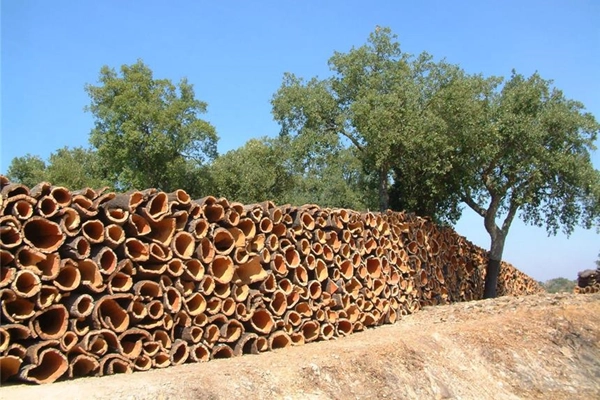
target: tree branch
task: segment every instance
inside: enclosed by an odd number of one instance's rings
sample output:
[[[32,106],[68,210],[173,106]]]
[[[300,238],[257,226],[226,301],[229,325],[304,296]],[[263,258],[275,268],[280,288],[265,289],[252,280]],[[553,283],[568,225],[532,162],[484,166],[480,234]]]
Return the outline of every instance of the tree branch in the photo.
[[[513,186],[512,194],[510,200],[510,204],[508,213],[503,223],[502,228],[502,232],[507,235],[513,220],[520,206],[517,201],[518,193],[523,190],[525,190],[532,183],[535,177],[532,173],[528,178],[520,184],[516,184],[517,179],[515,175],[513,175],[507,180],[507,184],[505,186],[507,190]]]
[[[501,158],[503,157],[504,153],[500,150],[495,156],[486,168],[482,172],[482,180],[486,188],[492,196],[497,196],[497,188],[493,187],[490,182],[490,174],[496,167]],[[501,173],[504,165],[500,165]]]
[[[467,189],[466,192],[462,197],[462,201],[463,201],[472,209],[478,214],[484,218],[486,214],[486,210],[484,209],[475,202],[472,197],[469,191]]]
[[[497,195],[492,195],[490,203],[485,213],[484,220],[484,225],[486,229],[493,239],[498,235],[499,229],[496,224],[495,217],[499,207],[500,203],[500,199]]]
[[[496,196],[496,189],[490,184],[491,180],[489,176],[489,168],[484,171],[482,171],[481,178],[482,176],[482,181],[485,187],[492,196]]]
[[[364,147],[358,142],[356,138],[351,135],[343,130],[339,130],[341,131],[339,133],[349,139],[352,143],[361,153],[365,153]],[[336,131],[337,130],[333,127],[330,127],[325,129],[330,130]]]
[[[511,202],[509,210],[507,215],[503,223],[502,227],[502,231],[505,236],[506,236],[513,220],[519,207],[516,202],[515,198],[511,197]]]

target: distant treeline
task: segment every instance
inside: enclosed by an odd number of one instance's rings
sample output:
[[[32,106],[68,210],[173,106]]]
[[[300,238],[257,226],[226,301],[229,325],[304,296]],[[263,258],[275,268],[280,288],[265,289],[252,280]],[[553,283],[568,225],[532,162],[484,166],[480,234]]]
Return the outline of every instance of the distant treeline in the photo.
[[[568,280],[570,279],[559,277],[561,278],[556,278],[543,282],[539,282],[542,286],[547,292],[552,293],[567,292],[572,293],[574,289],[577,284],[577,280]]]

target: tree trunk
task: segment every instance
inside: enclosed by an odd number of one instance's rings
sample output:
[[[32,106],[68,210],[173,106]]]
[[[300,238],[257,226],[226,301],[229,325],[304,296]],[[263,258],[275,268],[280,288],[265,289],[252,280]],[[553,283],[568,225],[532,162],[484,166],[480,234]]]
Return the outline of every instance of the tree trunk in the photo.
[[[388,179],[388,169],[382,168],[379,172],[379,180],[378,184],[379,190],[379,204],[380,212],[385,212],[389,207],[389,202]]]
[[[506,237],[499,229],[490,234],[491,238],[491,249],[489,253],[489,258],[486,270],[486,275],[483,298],[485,299],[490,298],[495,298],[497,295],[497,287],[498,279],[505,241]]]

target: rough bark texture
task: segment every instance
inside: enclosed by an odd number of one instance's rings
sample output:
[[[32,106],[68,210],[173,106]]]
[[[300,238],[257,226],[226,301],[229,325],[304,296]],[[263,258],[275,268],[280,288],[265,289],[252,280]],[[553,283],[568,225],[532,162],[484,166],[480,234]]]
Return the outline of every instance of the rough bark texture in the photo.
[[[39,201],[58,195],[56,214],[44,217],[36,205],[34,215],[14,213],[15,196],[31,195],[23,185],[11,186],[0,176],[1,189],[0,218],[2,225],[0,292],[0,357],[4,366],[1,380],[23,380],[33,383],[50,383],[58,379],[126,373],[290,347],[316,341],[343,337],[369,328],[392,323],[427,306],[482,298],[488,254],[452,230],[411,214],[387,211],[379,213],[323,208],[314,205],[277,207],[271,201],[247,206],[210,196],[192,202],[184,191],[171,195],[155,190],[133,192],[106,206],[117,194],[87,190],[75,196],[65,190],[56,190],[50,185],[40,187]],[[541,291],[539,284],[507,263],[499,263],[498,294],[526,294]],[[69,218],[68,237],[61,222],[64,210],[73,210],[80,218]],[[84,193],[88,201],[71,202]]]
[[[497,285],[500,268],[500,260],[494,260],[490,258],[487,264],[486,269],[486,279],[485,281],[483,298],[487,299],[490,298],[495,298],[497,295]]]
[[[85,378],[39,386],[5,383],[0,390],[0,397],[8,399],[70,400],[91,398],[98,400],[131,399],[141,400],[252,399],[452,399],[501,400],[523,399],[584,400],[600,398],[600,318],[600,294],[580,295],[562,293],[514,297],[507,297],[426,308],[420,312],[407,316],[399,323],[352,335],[342,340],[311,343],[300,347],[226,360],[215,360],[208,363],[193,363],[141,373],[112,375],[100,378]],[[208,352],[200,343],[192,357],[201,357]]]
[[[600,266],[595,270],[589,269],[579,272],[578,275],[577,285],[575,288],[575,293],[596,293],[600,292]]]
[[[498,277],[500,273],[500,269],[505,240],[505,237],[499,229],[493,229],[491,248],[488,261],[486,268],[486,275],[483,298],[493,298],[497,296]]]

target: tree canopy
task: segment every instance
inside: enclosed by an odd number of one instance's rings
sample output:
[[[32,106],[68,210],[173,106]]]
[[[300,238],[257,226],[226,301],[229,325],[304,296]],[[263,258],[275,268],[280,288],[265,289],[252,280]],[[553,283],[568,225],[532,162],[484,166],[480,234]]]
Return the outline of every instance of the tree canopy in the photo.
[[[566,278],[561,277],[555,278],[542,283],[542,285],[547,292],[552,293],[556,293],[565,292],[572,293],[574,289],[577,284],[577,280],[570,280]]]
[[[509,78],[471,74],[443,60],[437,62],[427,52],[416,56],[402,52],[396,37],[388,28],[377,28],[369,37],[366,44],[343,53],[336,51],[329,60],[331,77],[306,79],[286,72],[282,84],[271,99],[273,117],[282,126],[278,137],[251,140],[241,147],[218,157],[216,149],[217,137],[214,127],[198,116],[206,112],[207,104],[196,99],[192,85],[183,78],[176,86],[169,79],[156,79],[143,61],[116,70],[102,66],[98,86],[86,85],[92,103],[86,108],[96,118],[89,138],[93,148],[58,149],[47,161],[29,154],[13,159],[8,172],[10,178],[32,186],[42,180],[71,187],[112,185],[116,190],[152,187],[167,191],[182,187],[195,196],[213,194],[248,203],[266,200],[294,204],[315,203],[325,207],[404,209],[448,223],[456,222],[465,206],[479,214],[491,239],[484,296],[494,297],[505,242],[515,216],[527,223],[546,228],[549,234],[571,233],[576,226],[600,228],[600,173],[590,161],[600,125],[581,103],[567,98],[552,82],[535,73],[528,77],[513,71]]]
[[[207,121],[200,119],[199,115],[206,112],[207,104],[196,99],[193,86],[183,79],[175,86],[169,79],[155,79],[149,67],[140,60],[132,65],[123,65],[118,72],[106,66],[101,68],[98,86],[86,85],[86,90],[92,102],[86,109],[95,117],[95,126],[90,135],[90,142],[97,150],[98,156],[105,166],[110,178],[120,188],[154,187],[168,191],[182,185],[187,189],[186,180],[179,178],[186,175],[186,169],[193,169],[204,165],[216,156],[216,144],[218,139],[214,127]]]
[[[360,210],[377,207],[376,194],[373,185],[352,148],[346,148],[338,142],[329,143],[317,142],[308,136],[295,136],[297,137],[281,136],[278,141],[285,150],[286,158],[286,165],[293,179],[294,184],[290,187],[285,197],[285,202],[296,204],[316,203],[324,207],[342,207]]]
[[[32,187],[46,179],[46,162],[40,157],[36,155],[32,155],[28,153],[24,156],[13,158],[7,170],[7,177],[12,181],[21,183],[27,186]]]
[[[495,297],[498,271],[506,237],[514,218],[518,215],[527,223],[546,227],[551,235],[560,229],[569,235],[577,224],[587,228],[600,225],[600,172],[594,168],[590,157],[599,129],[597,121],[579,102],[571,100],[536,73],[527,78],[513,71],[509,79],[471,75],[443,61],[435,62],[426,52],[417,57],[403,54],[390,29],[379,28],[369,36],[368,44],[345,53],[335,53],[329,61],[334,76],[323,80],[312,78],[308,82],[287,73],[282,85],[272,100],[274,117],[280,122],[284,136],[292,133],[322,142],[326,136],[348,141],[356,150],[364,170],[377,176],[381,210],[387,208],[390,193],[393,206],[442,215],[437,219],[452,221],[460,216],[462,204],[466,204],[482,217],[491,241],[485,291],[485,297]],[[393,176],[392,188],[388,188],[391,172]]]
[[[484,79],[479,76],[466,77],[463,86],[463,109],[458,109],[454,117],[447,120],[451,129],[455,163],[452,175],[458,180],[461,199],[484,219],[484,225],[491,238],[490,261],[485,291],[487,297],[495,297],[495,282],[506,238],[515,216],[519,215],[524,222],[538,226],[545,226],[549,234],[556,234],[559,229],[568,234],[578,225],[588,228],[600,225],[600,172],[594,168],[590,157],[600,126],[593,116],[585,111],[583,104],[566,98],[562,92],[552,86],[552,82],[543,79],[536,73],[527,78],[515,71],[506,82],[495,78]]]
[[[380,211],[391,207],[425,213],[446,221],[456,221],[459,215],[457,201],[447,201],[453,194],[449,185],[443,185],[451,168],[450,161],[437,156],[440,150],[448,151],[448,140],[443,135],[444,123],[436,109],[444,105],[440,96],[458,72],[459,68],[443,61],[435,62],[429,54],[423,53],[416,57],[402,52],[396,38],[388,28],[379,28],[369,36],[367,44],[344,53],[337,52],[328,60],[333,76],[325,79],[312,78],[307,81],[290,73],[285,74],[282,85],[272,99],[274,117],[281,125],[281,134],[303,137],[319,146],[349,146],[361,164],[363,171],[377,186]]]
[[[325,207],[344,207],[358,209],[368,208],[369,188],[364,185],[360,164],[351,152],[346,148],[330,149],[320,154],[309,144],[298,138],[281,137],[274,138],[251,139],[243,146],[218,157],[212,164],[211,169],[215,194],[245,203],[255,203],[268,199],[280,204],[290,203],[296,205],[315,203]]]
[[[230,151],[218,157],[211,166],[211,171],[214,182],[214,190],[216,195],[227,197],[228,199],[248,204],[257,203],[268,199],[281,203],[283,195],[293,182],[291,177],[285,166],[285,157],[283,153],[283,149],[270,139],[264,138],[260,139],[252,139],[239,148]]]
[[[106,186],[111,186],[111,182],[104,178],[105,171],[99,159],[97,152],[91,149],[87,149],[80,147],[70,148],[64,147],[51,154],[49,160],[46,170],[47,180],[55,184],[71,188],[82,188],[86,187],[99,188]]]
[[[70,188],[79,189],[86,187],[98,188],[106,186],[111,186],[111,182],[103,178],[103,172],[96,153],[93,149],[63,147],[51,153],[47,162],[39,157],[28,154],[26,156],[13,158],[6,174],[11,180],[23,183],[31,188],[41,181],[48,181],[56,185]]]

